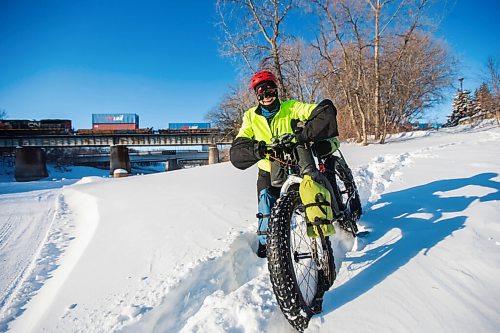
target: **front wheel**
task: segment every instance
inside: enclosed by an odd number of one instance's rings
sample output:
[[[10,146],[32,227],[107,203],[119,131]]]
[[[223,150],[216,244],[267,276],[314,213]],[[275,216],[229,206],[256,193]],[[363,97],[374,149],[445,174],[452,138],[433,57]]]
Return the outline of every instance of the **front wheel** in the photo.
[[[321,312],[323,295],[331,286],[336,276],[333,253],[330,241],[328,237],[311,238],[307,236],[307,229],[305,211],[298,191],[290,191],[280,197],[273,208],[269,222],[267,245],[268,266],[270,273],[270,278],[277,301],[284,315],[292,326],[301,332],[307,327],[311,316]]]

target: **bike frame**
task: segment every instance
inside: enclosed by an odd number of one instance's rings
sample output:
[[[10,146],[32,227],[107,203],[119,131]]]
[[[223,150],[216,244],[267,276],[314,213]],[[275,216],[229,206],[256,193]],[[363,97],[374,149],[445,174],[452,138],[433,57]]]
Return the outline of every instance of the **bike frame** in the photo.
[[[291,174],[289,175],[288,175],[286,180],[283,185],[280,192],[280,195],[282,195],[287,192],[291,186],[295,184],[299,184],[302,182],[303,178],[297,175]]]

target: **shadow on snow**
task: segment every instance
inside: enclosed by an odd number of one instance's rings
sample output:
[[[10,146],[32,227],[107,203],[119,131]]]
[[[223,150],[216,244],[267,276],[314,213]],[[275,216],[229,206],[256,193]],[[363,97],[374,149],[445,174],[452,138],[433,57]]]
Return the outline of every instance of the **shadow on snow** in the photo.
[[[401,238],[390,244],[385,244],[366,251],[362,256],[355,258],[350,258],[355,267],[365,263],[371,263],[371,266],[366,268],[354,277],[325,295],[324,306],[324,314],[331,312],[355,299],[375,286],[408,262],[416,255],[423,250],[425,255],[433,246],[464,227],[467,217],[459,213],[465,209],[474,201],[484,202],[500,200],[500,182],[492,180],[499,175],[495,173],[483,173],[472,177],[464,178],[441,180],[399,191],[385,194],[374,204],[366,209],[366,213],[363,219],[364,224],[373,231],[364,239],[367,244],[374,243],[393,229],[401,229]],[[443,192],[456,190],[472,185],[490,188],[496,191],[483,196],[443,196]],[[458,216],[446,218],[442,215],[446,213],[458,213]]]

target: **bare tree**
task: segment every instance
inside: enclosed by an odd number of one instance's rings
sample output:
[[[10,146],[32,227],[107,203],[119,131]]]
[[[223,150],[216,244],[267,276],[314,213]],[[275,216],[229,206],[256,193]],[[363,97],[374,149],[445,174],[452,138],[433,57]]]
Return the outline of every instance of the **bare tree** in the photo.
[[[319,99],[324,74],[319,69],[316,65],[319,57],[300,39],[291,37],[283,32],[283,23],[287,16],[297,5],[296,0],[218,0],[216,6],[219,19],[218,25],[221,29],[223,36],[221,43],[221,51],[223,55],[231,57],[243,66],[241,72],[245,75],[261,69],[268,69],[273,71],[278,79],[281,99],[295,98],[309,102],[313,102]],[[255,102],[254,98],[244,87],[232,90],[216,108],[206,116],[221,127],[226,128],[232,126],[236,131],[239,127],[242,113]]]
[[[230,92],[226,94],[218,105],[206,115],[206,119],[220,129],[226,132],[230,135],[236,135],[241,125],[243,114],[250,107],[255,104],[255,97],[249,89],[243,84],[238,87],[232,88]]]
[[[487,67],[489,75],[489,82],[492,92],[492,106],[493,110],[492,110],[495,114],[498,123],[500,123],[500,73],[498,61],[496,61],[493,57],[489,57],[487,61]]]
[[[381,53],[384,49],[381,41],[386,31],[395,30],[390,28],[393,23],[400,22],[396,29],[397,31],[404,30],[403,17],[408,17],[408,14],[413,14],[412,22],[409,24],[410,28],[403,34],[405,39],[408,40],[419,22],[420,15],[428,0],[420,0],[416,3],[411,0],[400,0],[395,2],[391,0],[366,0],[371,9],[374,23],[373,32],[373,47],[374,77],[374,130],[376,139],[382,136],[381,141],[383,143],[385,135],[383,135],[380,127],[380,123],[386,117],[382,111],[381,98],[381,69],[380,64]],[[412,13],[410,9],[417,8],[416,13]],[[406,42],[403,46],[405,48]]]
[[[389,127],[400,127],[422,115],[424,111],[444,100],[446,89],[451,86],[454,76],[455,61],[443,44],[434,40],[429,34],[419,33],[414,33],[411,38],[393,41],[394,45],[386,44],[386,54],[383,59],[383,66],[381,70],[383,80],[382,89],[384,93],[380,104],[383,107],[380,142],[384,143]]]
[[[383,144],[388,130],[394,121],[399,125],[440,100],[441,87],[448,85],[451,72],[450,61],[442,56],[446,54],[444,46],[432,44],[429,35],[425,35],[422,26],[424,21],[428,0],[368,0],[364,1],[348,0],[313,0],[322,23],[320,34],[314,46],[337,78],[336,82],[343,89],[346,105],[351,115],[351,125],[361,127],[360,132],[356,137],[364,144],[368,144],[368,135],[372,134]],[[425,83],[425,88],[420,89],[414,82]],[[407,61],[413,57],[419,58],[418,62]],[[418,48],[417,41],[424,42],[423,47]],[[414,81],[408,81],[408,77],[414,77]],[[414,52],[422,52],[421,56]]]
[[[303,40],[297,39],[291,43],[284,46],[282,53],[284,63],[282,67],[285,78],[285,83],[290,97],[298,99],[302,101],[311,103],[316,102],[321,98],[321,84],[325,77],[325,72],[319,64],[321,59],[317,53],[308,45]]]
[[[7,117],[7,113],[5,109],[0,109],[0,120],[5,119]]]
[[[282,30],[282,24],[290,10],[295,6],[295,0],[217,0],[216,7],[219,18],[218,26],[222,29],[224,37],[222,44],[222,54],[228,56],[240,56],[250,71],[254,72],[261,68],[268,68],[273,70],[277,76],[281,92],[284,97],[288,97],[287,89],[282,68],[284,60],[281,54],[283,44],[287,42],[287,37]]]
[[[368,43],[361,29],[359,22],[368,15],[366,9],[359,2],[343,1],[313,0],[318,9],[321,25],[321,37],[318,37],[315,46],[322,58],[328,63],[331,73],[336,76],[336,81],[342,89],[345,101],[351,116],[352,125],[357,131],[356,139],[366,145],[368,136],[368,112],[365,101],[366,97],[368,80],[367,81],[366,55]],[[356,129],[361,126],[361,132]]]
[[[494,59],[494,58],[490,56],[487,61],[487,66],[489,77],[489,81],[493,94],[497,96],[500,95],[500,71],[498,61]]]

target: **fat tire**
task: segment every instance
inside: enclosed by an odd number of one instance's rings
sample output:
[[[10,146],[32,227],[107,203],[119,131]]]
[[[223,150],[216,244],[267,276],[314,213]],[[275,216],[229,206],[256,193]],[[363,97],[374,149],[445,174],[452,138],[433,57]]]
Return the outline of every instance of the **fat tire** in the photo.
[[[337,156],[331,156],[329,163],[331,170],[328,170],[326,175],[333,187],[336,200],[341,210],[349,213],[344,215],[339,221],[339,226],[345,230],[352,233],[353,237],[356,237],[358,230],[357,221],[362,214],[362,209],[360,199],[352,173],[344,159]],[[340,193],[339,183],[342,183],[344,188],[347,192],[347,196],[352,198],[348,207],[345,207],[347,203],[344,196]]]
[[[299,191],[290,191],[281,196],[276,203],[272,210],[269,225],[267,243],[267,250],[268,266],[270,274],[270,278],[277,301],[284,315],[290,324],[301,333],[306,329],[310,319],[313,315],[321,312],[323,295],[331,286],[335,277],[335,268],[333,254],[328,236],[324,239],[328,247],[327,255],[330,264],[330,268],[333,273],[327,278],[322,270],[318,270],[318,282],[316,288],[316,294],[312,303],[308,305],[304,302],[295,274],[290,247],[291,222],[292,214],[300,203],[301,205]]]

